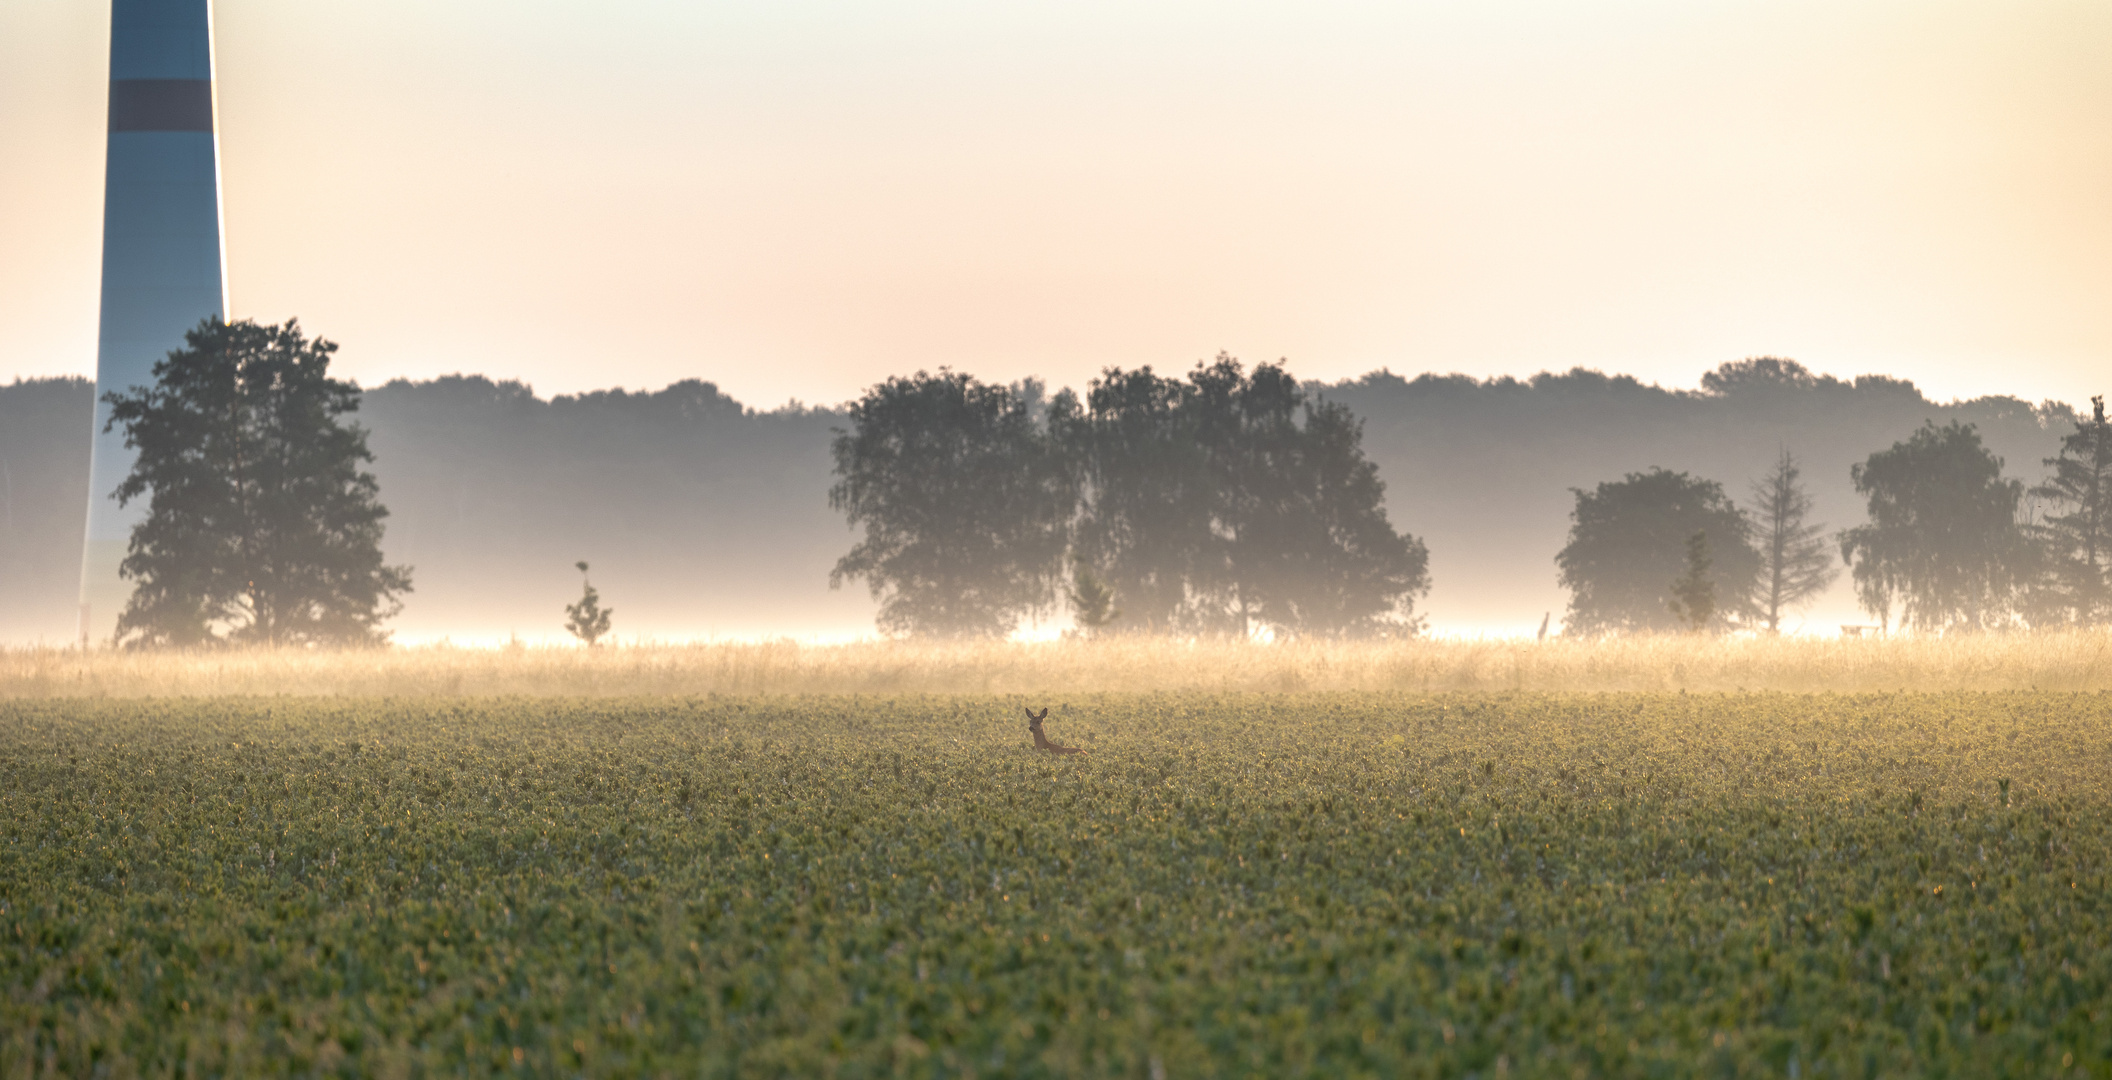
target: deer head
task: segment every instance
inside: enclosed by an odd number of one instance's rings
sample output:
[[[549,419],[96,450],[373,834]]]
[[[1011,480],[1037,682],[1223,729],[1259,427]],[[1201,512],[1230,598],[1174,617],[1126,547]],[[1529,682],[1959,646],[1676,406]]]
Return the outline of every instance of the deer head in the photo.
[[[1048,713],[1048,709],[1044,707],[1038,715],[1031,709],[1024,710],[1029,720],[1029,731],[1039,731]]]

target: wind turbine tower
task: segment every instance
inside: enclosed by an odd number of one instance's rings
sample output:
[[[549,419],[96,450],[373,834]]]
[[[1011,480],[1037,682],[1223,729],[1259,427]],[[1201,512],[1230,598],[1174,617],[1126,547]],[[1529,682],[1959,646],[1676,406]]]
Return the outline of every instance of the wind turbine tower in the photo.
[[[225,318],[225,281],[220,221],[210,0],[113,0],[101,291],[94,441],[80,599],[82,644],[109,639],[132,587],[118,573],[133,526],[147,513],[139,499],[122,509],[111,495],[130,471],[135,455],[125,447],[122,431],[104,432],[109,410],[100,395],[151,383],[153,364],[184,344],[184,333],[206,318]]]

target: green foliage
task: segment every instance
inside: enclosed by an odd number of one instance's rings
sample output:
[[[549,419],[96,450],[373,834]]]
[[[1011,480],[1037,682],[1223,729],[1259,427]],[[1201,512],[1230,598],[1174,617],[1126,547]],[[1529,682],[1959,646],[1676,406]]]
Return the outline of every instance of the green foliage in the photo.
[[[1193,631],[1202,620],[1200,601],[1222,588],[1223,568],[1212,529],[1213,510],[1220,494],[1191,411],[1185,407],[1189,388],[1177,378],[1162,378],[1145,366],[1134,370],[1109,369],[1090,383],[1083,403],[1067,390],[1058,394],[1050,411],[1050,425],[1083,496],[1074,527],[1074,541],[1080,558],[1099,568],[1124,603],[1128,627],[1147,634]]]
[[[1101,571],[1126,608],[1125,630],[1244,637],[1265,626],[1280,636],[1365,636],[1416,632],[1413,601],[1428,590],[1427,554],[1419,540],[1394,531],[1383,510],[1384,485],[1360,448],[1361,428],[1345,407],[1314,400],[1278,365],[1261,365],[1250,374],[1223,355],[1182,382],[1112,368],[1092,383],[1085,403],[1066,390],[1049,403],[1045,427],[1033,415],[1040,384],[1006,389],[946,371],[883,382],[851,408],[852,428],[834,441],[837,477],[829,501],[866,535],[834,568],[831,583],[864,576],[881,604],[881,629],[911,636],[1001,637],[1054,598],[1065,548]]]
[[[109,700],[11,703],[0,740],[0,1068],[10,1074],[1111,1076],[1970,1076],[2112,1072],[2112,698],[2104,695],[1158,695],[1057,700],[1048,725],[1093,755],[1059,760],[1027,749],[1017,698],[657,698],[626,701]]]
[[[832,445],[837,481],[828,494],[830,504],[865,535],[831,570],[830,587],[863,577],[880,606],[878,626],[889,634],[926,637],[990,638],[1007,636],[1024,616],[1054,601],[1073,498],[1047,436],[1037,425],[1026,394],[941,369],[939,373],[890,378],[850,407],[851,430],[839,431]]]
[[[566,606],[566,629],[589,647],[596,645],[599,639],[609,632],[614,609],[605,609],[600,606],[599,594],[587,577],[589,566],[587,562],[581,561],[575,564],[583,577],[583,596],[578,602]]]
[[[2031,530],[2047,554],[2046,596],[2038,599],[2057,613],[2051,621],[2087,624],[2112,622],[2112,421],[2108,421],[2103,396],[2092,397],[2093,416],[2075,422],[2076,431],[2065,437],[2059,455],[2044,462],[2054,473],[2031,493],[2066,512],[2049,514]]]
[[[1361,448],[1362,426],[1342,404],[1312,400],[1281,365],[1261,364],[1245,377],[1236,361],[1224,355],[1189,376],[1220,490],[1226,497],[1216,528],[1228,538],[1226,553],[1232,590],[1226,621],[1236,612],[1241,635],[1254,623],[1270,627],[1279,638],[1412,635],[1421,629],[1412,604],[1429,589],[1428,556],[1421,542],[1392,528],[1383,507],[1385,485]]]
[[[1707,533],[1698,531],[1688,539],[1683,573],[1671,585],[1672,598],[1668,606],[1673,615],[1695,633],[1711,630],[1717,607],[1715,583],[1709,572],[1712,565]]]
[[[1250,373],[1224,354],[1183,381],[1158,377],[1148,369],[1109,369],[1091,384],[1084,402],[1065,392],[1051,404],[1051,429],[1076,474],[1082,498],[1075,541],[1082,556],[1105,571],[1130,612],[1126,625],[1146,631],[1243,637],[1264,626],[1280,638],[1401,635],[1420,629],[1413,603],[1429,589],[1428,556],[1422,541],[1394,530],[1383,507],[1385,486],[1362,450],[1362,426],[1344,405],[1313,399],[1279,364],[1261,364]]]
[[[374,477],[360,468],[372,459],[363,429],[338,420],[360,406],[357,386],[327,377],[334,342],[307,339],[293,320],[279,327],[213,318],[186,333],[186,345],[154,366],[155,385],[107,393],[111,429],[122,428],[137,457],[131,473],[113,494],[123,503],[148,496],[149,514],[135,527],[120,572],[137,585],[117,624],[118,640],[134,647],[191,647],[221,643],[363,645],[386,640],[378,625],[401,608],[399,597],[411,589],[410,568],[384,565],[380,546],[385,516]]]
[[[610,521],[623,522],[626,565],[636,580],[656,582],[653,597],[626,596],[626,618],[685,597],[717,597],[721,622],[766,607],[779,625],[827,613],[791,596],[753,608],[727,598],[724,566],[741,565],[745,596],[798,591],[850,546],[828,506],[830,427],[848,427],[841,411],[797,406],[746,407],[707,384],[688,380],[656,391],[609,391],[540,398],[520,384],[454,376],[365,387],[359,412],[391,515],[384,549],[393,561],[417,564],[420,584],[445,576],[450,588],[417,602],[425,624],[543,625],[553,604],[517,583],[538,578],[570,554],[602,550]],[[1862,502],[1849,487],[1849,466],[1931,419],[1973,421],[1986,444],[2033,484],[2090,404],[2075,412],[1999,396],[1940,403],[1900,380],[1868,375],[1844,382],[1785,363],[1737,363],[1702,379],[1720,392],[1696,393],[1579,368],[1518,379],[1376,373],[1307,390],[1348,407],[1366,424],[1361,448],[1379,466],[1393,522],[1442,553],[1447,592],[1463,600],[1462,617],[1527,618],[1517,583],[1545,571],[1548,556],[1563,545],[1573,487],[1587,487],[1653,461],[1721,480],[1750,509],[1744,481],[1767,471],[1766,448],[1792,446],[1821,517],[1833,528],[1860,523]],[[87,440],[95,396],[86,380],[8,385],[0,376],[0,457],[13,472],[12,530],[0,522],[0,571],[10,602],[0,606],[0,636],[18,644],[74,637]],[[1105,564],[1094,564],[1121,592],[1126,623],[1139,608]],[[1186,361],[1162,371],[1182,381]]]
[[[1869,522],[1841,533],[1841,550],[1864,609],[1889,624],[1895,603],[1903,608],[1900,625],[1930,631],[1985,629],[2005,624],[2011,617],[2015,586],[2031,555],[2016,519],[2023,485],[2001,477],[2002,460],[1984,448],[1974,426],[1955,422],[1940,428],[1929,422],[1908,438],[1852,467],[1851,476],[1857,491],[1867,497]]]
[[[1801,482],[1797,460],[1784,447],[1772,473],[1752,485],[1754,541],[1761,560],[1754,591],[1755,615],[1771,633],[1779,633],[1783,614],[1824,592],[1838,578],[1839,570],[1821,524],[1805,521],[1815,503]]]
[[[1711,611],[1727,619],[1751,616],[1750,592],[1760,566],[1760,555],[1751,542],[1751,525],[1718,483],[1659,468],[1597,485],[1595,491],[1576,490],[1568,542],[1556,558],[1561,584],[1571,592],[1564,631],[1581,635],[1678,629],[1684,619],[1674,613],[1672,586],[1687,570],[1693,536],[1702,532],[1720,589]]]

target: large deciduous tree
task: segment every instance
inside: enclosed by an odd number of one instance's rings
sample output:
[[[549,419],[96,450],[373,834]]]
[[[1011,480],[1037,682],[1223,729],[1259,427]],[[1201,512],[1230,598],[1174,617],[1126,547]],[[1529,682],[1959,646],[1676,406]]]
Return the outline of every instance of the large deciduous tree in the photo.
[[[1264,364],[1249,372],[1223,354],[1179,381],[1140,371],[1109,370],[1091,384],[1085,401],[1059,394],[1050,421],[1073,465],[1083,499],[1077,526],[1075,558],[1098,569],[1112,585],[1125,613],[1116,627],[1136,631],[1245,636],[1264,626],[1279,637],[1413,634],[1419,627],[1413,604],[1428,588],[1428,556],[1420,541],[1393,528],[1383,508],[1384,485],[1361,449],[1361,427],[1346,407],[1313,399],[1280,365]]]
[[[880,606],[879,627],[889,634],[924,637],[1003,637],[1027,615],[1050,605],[1061,578],[1074,497],[1045,432],[1037,425],[1027,395],[944,369],[881,382],[850,407],[850,429],[839,429],[832,446],[837,481],[829,491],[830,505],[864,530],[864,538],[836,564],[829,577],[832,589],[853,578],[864,578]]]
[[[1198,439],[1208,452],[1219,495],[1214,532],[1222,538],[1223,569],[1215,605],[1223,630],[1242,636],[1263,625],[1279,637],[1352,637],[1414,634],[1421,627],[1412,606],[1429,586],[1427,551],[1419,539],[1394,530],[1382,506],[1385,486],[1361,448],[1362,426],[1345,406],[1312,399],[1281,365],[1261,364],[1245,376],[1237,362],[1224,355],[1190,374],[1191,406],[1198,411]]]
[[[1858,493],[1867,497],[1869,521],[1841,533],[1840,545],[1862,606],[1889,626],[1894,605],[1902,607],[1900,626],[1935,632],[1985,628],[2006,623],[2012,613],[2015,584],[2031,555],[2016,517],[2024,486],[2001,477],[2002,461],[1984,447],[1973,425],[1954,422],[1940,428],[1929,422],[1909,437],[1851,467],[1851,478]]]
[[[1675,617],[1697,633],[1712,630],[1717,606],[1716,583],[1711,573],[1713,563],[1706,532],[1695,532],[1687,542],[1685,569],[1672,585],[1672,598],[1668,606]]]
[[[1837,579],[1839,570],[1822,524],[1806,522],[1814,502],[1800,481],[1800,471],[1794,456],[1784,447],[1772,472],[1752,485],[1754,541],[1761,560],[1753,598],[1756,617],[1770,633],[1779,633],[1782,615],[1823,592]]]
[[[1190,632],[1196,628],[1207,594],[1221,577],[1212,517],[1219,495],[1206,451],[1198,439],[1186,384],[1142,368],[1128,371],[1109,369],[1090,383],[1083,401],[1067,390],[1055,395],[1049,415],[1050,434],[1061,448],[1081,499],[1074,531],[1073,558],[1110,587],[1122,613],[1106,630],[1152,633]]]
[[[1600,484],[1593,491],[1572,489],[1576,499],[1568,541],[1556,558],[1561,584],[1571,592],[1564,632],[1583,635],[1680,629],[1683,621],[1673,606],[1675,584],[1687,576],[1689,544],[1698,533],[1704,536],[1712,617],[1701,628],[1713,628],[1751,613],[1750,593],[1760,564],[1748,521],[1716,482],[1658,468]]]
[[[2034,497],[2047,500],[2055,510],[2031,528],[2044,553],[2046,608],[2058,613],[2058,621],[2085,624],[2112,622],[2112,422],[2108,422],[2104,398],[2096,395],[2091,418],[2076,421],[2076,430],[2064,438],[2059,455],[2043,462],[2054,470],[2047,480],[2030,492]]]
[[[148,515],[135,527],[120,572],[137,584],[116,628],[119,642],[135,647],[194,647],[222,643],[356,646],[385,641],[380,623],[400,609],[400,597],[411,589],[410,568],[385,565],[380,547],[387,510],[380,504],[364,430],[339,419],[359,408],[359,388],[327,376],[334,343],[306,338],[294,320],[279,326],[209,319],[187,333],[185,346],[154,366],[155,385],[108,393],[111,428],[122,427],[137,456],[131,472],[115,493],[121,503],[148,498]]]

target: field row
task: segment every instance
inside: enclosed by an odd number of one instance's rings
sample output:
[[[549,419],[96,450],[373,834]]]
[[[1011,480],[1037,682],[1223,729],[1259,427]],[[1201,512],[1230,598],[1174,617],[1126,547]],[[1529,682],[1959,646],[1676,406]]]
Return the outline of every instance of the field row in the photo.
[[[1001,696],[432,700],[14,701],[0,712],[0,1072],[631,1075],[1394,1076],[2112,1074],[2111,694],[1640,695],[1153,694],[1048,698],[1050,735],[1093,752],[1059,759],[1028,750],[1021,698]]]

